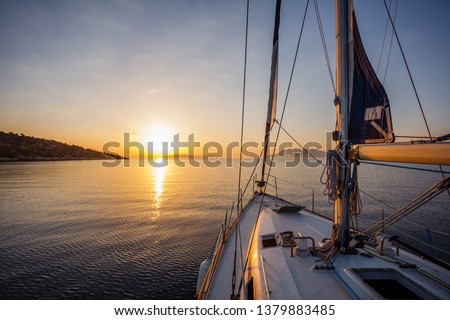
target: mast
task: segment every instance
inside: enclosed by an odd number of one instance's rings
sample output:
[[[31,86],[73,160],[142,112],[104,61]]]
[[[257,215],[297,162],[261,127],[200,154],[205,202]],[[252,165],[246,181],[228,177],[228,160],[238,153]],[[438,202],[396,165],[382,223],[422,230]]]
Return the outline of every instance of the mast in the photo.
[[[349,8],[350,5],[348,0],[335,0],[336,12],[336,64],[337,68],[336,85],[337,95],[336,100],[337,132],[336,149],[338,150],[340,163],[336,163],[338,175],[337,189],[338,195],[334,205],[334,225],[332,238],[337,240],[342,244],[344,240],[343,238],[348,230],[348,222],[345,218],[347,213],[348,199],[348,194],[346,188],[350,162],[348,150],[349,130],[349,72],[348,68],[349,54],[348,50],[349,38],[349,17],[350,19]]]
[[[258,187],[262,188],[265,184],[264,176],[265,172],[266,162],[269,148],[270,132],[272,128],[275,118],[277,101],[278,81],[278,51],[280,16],[281,0],[277,0],[276,5],[276,10],[274,27],[273,42],[272,54],[271,71],[270,84],[268,106],[267,117],[265,129],[264,143],[263,150],[262,178],[258,183]]]

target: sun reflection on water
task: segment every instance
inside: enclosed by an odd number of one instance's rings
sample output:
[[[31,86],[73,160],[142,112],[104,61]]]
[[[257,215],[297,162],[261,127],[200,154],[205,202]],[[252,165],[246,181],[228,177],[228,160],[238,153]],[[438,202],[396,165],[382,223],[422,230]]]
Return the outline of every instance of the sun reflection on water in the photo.
[[[152,167],[152,170],[154,170],[154,193],[152,201],[152,205],[153,213],[152,219],[156,219],[158,218],[160,214],[160,210],[162,202],[162,198],[164,190],[164,182],[166,167]]]

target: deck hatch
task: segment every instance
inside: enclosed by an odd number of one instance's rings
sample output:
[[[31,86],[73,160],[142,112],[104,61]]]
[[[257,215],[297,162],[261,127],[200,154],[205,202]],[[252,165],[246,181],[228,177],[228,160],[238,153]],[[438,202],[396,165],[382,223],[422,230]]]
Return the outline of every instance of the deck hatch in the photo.
[[[298,213],[302,210],[305,209],[305,206],[295,205],[288,205],[286,206],[282,206],[275,211],[277,213]]]
[[[263,248],[265,248],[277,246],[276,234],[268,234],[266,235],[262,235],[262,244]]]
[[[380,295],[383,299],[400,300],[410,300],[431,299],[435,299],[437,298],[430,292],[409,278],[394,269],[386,268],[372,268],[364,269],[349,269],[366,284]]]

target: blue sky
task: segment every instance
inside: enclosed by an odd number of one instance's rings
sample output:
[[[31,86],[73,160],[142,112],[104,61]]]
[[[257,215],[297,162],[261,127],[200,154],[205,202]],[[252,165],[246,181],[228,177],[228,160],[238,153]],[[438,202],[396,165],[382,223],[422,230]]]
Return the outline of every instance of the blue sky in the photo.
[[[124,132],[130,132],[137,140],[148,139],[158,132],[169,139],[177,132],[186,137],[193,132],[201,142],[213,140],[225,143],[238,140],[242,96],[245,1],[110,1],[0,1],[0,130],[17,132],[100,149],[104,142],[112,140],[122,141]],[[397,28],[433,134],[438,135],[450,132],[450,61],[448,54],[450,47],[450,1],[398,0]],[[325,132],[334,129],[333,93],[323,56],[313,5],[309,9],[298,63],[288,104],[285,126],[299,141],[323,140]],[[263,136],[265,111],[267,103],[273,17],[275,0],[252,0],[250,12],[246,123],[245,138],[261,142]],[[385,87],[391,101],[395,133],[403,135],[427,134],[397,45],[394,41]],[[280,40],[279,105],[283,102],[299,29],[306,1],[285,0],[283,4]],[[376,69],[380,55],[386,18],[382,0],[354,1],[360,28],[368,56]],[[319,0],[328,48],[334,71],[334,1]],[[384,58],[380,69],[384,70]]]

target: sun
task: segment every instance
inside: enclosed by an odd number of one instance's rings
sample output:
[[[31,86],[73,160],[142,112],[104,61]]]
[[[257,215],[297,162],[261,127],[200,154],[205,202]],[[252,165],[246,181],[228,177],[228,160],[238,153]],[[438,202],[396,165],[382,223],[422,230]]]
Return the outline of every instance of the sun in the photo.
[[[173,129],[168,125],[160,123],[155,123],[157,124],[152,124],[142,132],[144,133],[141,136],[141,141],[144,145],[148,154],[152,154],[155,156],[167,156],[173,154],[173,149],[171,146],[171,142],[173,142],[173,138],[174,134]]]

